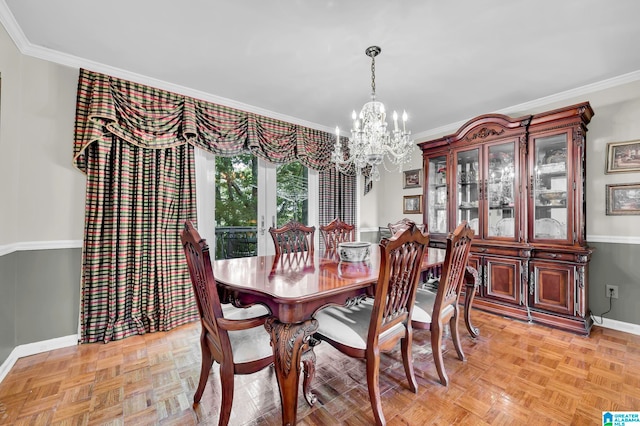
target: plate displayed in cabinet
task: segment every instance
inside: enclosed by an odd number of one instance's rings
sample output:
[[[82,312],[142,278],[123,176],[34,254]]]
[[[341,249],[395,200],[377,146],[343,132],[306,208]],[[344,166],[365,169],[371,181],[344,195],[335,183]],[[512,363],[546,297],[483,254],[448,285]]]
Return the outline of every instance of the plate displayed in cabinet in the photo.
[[[566,166],[564,162],[560,162],[558,163],[554,163],[539,165],[538,168],[538,172],[541,174],[548,174],[552,173],[565,172],[566,168]]]
[[[478,206],[477,202],[462,202],[459,207],[462,208],[474,208]]]
[[[566,197],[567,195],[565,191],[549,191],[547,192],[539,192],[538,195],[539,201],[544,205],[549,205],[562,206],[566,205]]]

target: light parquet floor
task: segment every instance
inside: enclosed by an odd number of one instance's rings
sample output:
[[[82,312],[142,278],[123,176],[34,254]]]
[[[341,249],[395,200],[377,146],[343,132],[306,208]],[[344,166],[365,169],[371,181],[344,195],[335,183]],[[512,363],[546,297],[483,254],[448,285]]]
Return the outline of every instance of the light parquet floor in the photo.
[[[450,378],[449,387],[440,386],[430,352],[428,332],[415,332],[414,360],[420,389],[416,395],[408,389],[398,352],[382,356],[381,390],[384,412],[389,425],[554,425],[600,425],[603,410],[640,411],[640,337],[595,326],[589,338],[512,320],[474,310],[472,318],[482,333],[475,341],[464,332],[463,347],[468,361],[459,362],[449,340],[444,363]],[[191,405],[200,370],[199,323],[193,323],[168,332],[138,336],[106,344],[89,344],[52,351],[20,359],[0,385],[0,425],[217,425],[220,387],[217,367],[213,369],[201,404],[195,411]],[[300,397],[298,405],[298,423],[302,425],[368,425],[374,422],[369,403],[363,362],[345,357],[325,343],[317,346],[317,372],[313,387],[319,399],[312,408]],[[235,395],[231,425],[279,425],[281,421],[279,394],[273,368],[268,368],[256,374],[236,377]]]

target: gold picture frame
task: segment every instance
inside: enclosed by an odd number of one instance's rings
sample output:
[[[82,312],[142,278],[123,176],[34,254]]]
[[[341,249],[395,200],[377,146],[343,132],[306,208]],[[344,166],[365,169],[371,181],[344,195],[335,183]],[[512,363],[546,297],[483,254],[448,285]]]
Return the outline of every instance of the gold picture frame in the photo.
[[[640,215],[640,183],[633,183],[629,184],[612,184],[606,185],[606,215]]]
[[[613,143],[608,143],[606,149],[607,156],[606,165],[606,173],[633,172],[640,172],[640,140],[633,141]]]
[[[418,188],[422,186],[422,169],[415,169],[413,170],[408,170],[403,172],[404,183],[403,187],[404,189],[413,188]]]
[[[411,195],[403,197],[403,214],[418,214],[422,213],[422,195]]]

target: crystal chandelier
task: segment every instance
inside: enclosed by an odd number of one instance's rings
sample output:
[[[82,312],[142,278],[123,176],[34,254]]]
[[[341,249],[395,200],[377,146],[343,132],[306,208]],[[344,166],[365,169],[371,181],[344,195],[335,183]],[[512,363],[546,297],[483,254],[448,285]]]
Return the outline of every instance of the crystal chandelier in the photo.
[[[358,116],[354,110],[352,114],[353,126],[351,130],[351,137],[345,147],[341,142],[339,128],[336,126],[336,141],[332,155],[332,160],[336,165],[337,170],[343,173],[351,171],[355,168],[357,174],[360,174],[361,170],[369,166],[371,167],[370,176],[372,180],[377,181],[381,178],[378,167],[382,163],[387,171],[392,171],[387,167],[387,162],[391,163],[392,167],[400,171],[403,164],[411,160],[411,153],[414,148],[414,144],[410,137],[410,131],[406,131],[407,111],[402,114],[402,130],[398,125],[398,115],[394,110],[393,115],[394,129],[390,133],[387,129],[386,116],[384,104],[376,100],[375,85],[375,57],[382,52],[379,46],[370,46],[365,52],[367,56],[371,57],[371,101],[366,103]]]

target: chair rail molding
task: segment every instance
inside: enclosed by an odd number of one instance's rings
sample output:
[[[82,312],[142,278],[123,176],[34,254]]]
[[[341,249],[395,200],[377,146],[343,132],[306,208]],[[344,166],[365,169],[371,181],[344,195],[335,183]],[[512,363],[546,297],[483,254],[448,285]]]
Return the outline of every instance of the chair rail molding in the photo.
[[[640,244],[640,236],[619,236],[597,235],[587,235],[586,239],[588,243],[599,243],[622,244]]]
[[[57,240],[53,241],[37,241],[21,242],[4,245],[0,245],[0,256],[6,255],[18,251],[43,250],[77,248],[82,248],[83,240]]]

